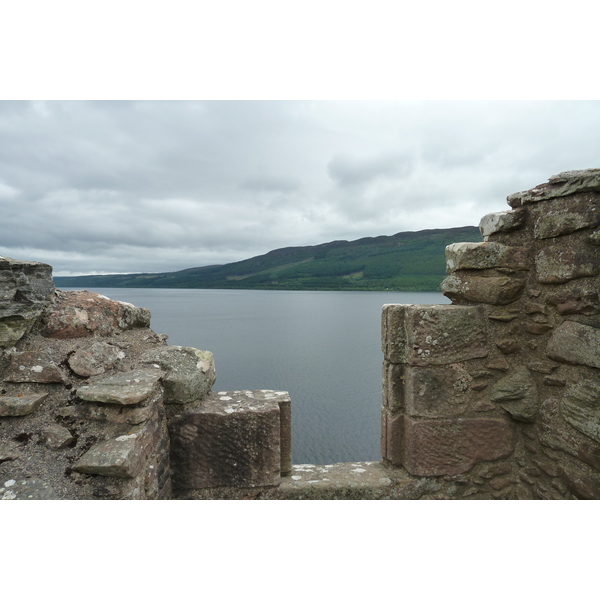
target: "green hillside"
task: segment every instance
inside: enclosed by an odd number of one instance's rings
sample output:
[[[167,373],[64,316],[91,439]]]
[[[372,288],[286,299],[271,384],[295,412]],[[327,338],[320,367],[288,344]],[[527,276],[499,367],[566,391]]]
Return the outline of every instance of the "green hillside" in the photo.
[[[478,228],[468,227],[399,233],[392,236],[381,236],[353,241],[336,241],[313,246],[284,248],[272,251],[264,255],[225,265],[198,267],[175,272],[116,275],[97,275],[73,277],[54,277],[56,287],[180,288],[313,290],[367,290],[438,291],[445,274],[445,246],[451,243],[469,241],[482,241]]]

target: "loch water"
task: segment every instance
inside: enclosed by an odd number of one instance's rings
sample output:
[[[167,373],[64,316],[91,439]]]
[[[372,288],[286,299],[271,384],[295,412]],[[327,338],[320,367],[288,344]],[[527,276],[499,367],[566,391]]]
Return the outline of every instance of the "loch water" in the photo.
[[[440,293],[408,292],[355,292],[171,289],[141,289],[89,288],[110,298],[150,309],[152,314],[151,327],[155,332],[168,334],[168,345],[189,346],[213,352],[217,374],[214,391],[268,389],[289,391],[292,401],[293,463],[329,464],[335,462],[380,461],[380,427],[382,375],[381,328],[381,309],[384,304],[446,304],[450,302]]]

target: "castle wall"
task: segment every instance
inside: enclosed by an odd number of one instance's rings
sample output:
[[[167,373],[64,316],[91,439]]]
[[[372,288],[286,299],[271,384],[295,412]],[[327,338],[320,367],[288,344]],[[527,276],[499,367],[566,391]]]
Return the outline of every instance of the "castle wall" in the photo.
[[[453,301],[451,306],[416,306],[388,305],[383,308],[384,402],[382,417],[382,454],[386,465],[403,468],[413,476],[434,477],[458,483],[464,498],[600,498],[600,169],[564,173],[531,190],[509,196],[510,211],[483,216],[480,226],[484,242],[452,244],[446,250],[448,276],[442,284],[443,293]]]

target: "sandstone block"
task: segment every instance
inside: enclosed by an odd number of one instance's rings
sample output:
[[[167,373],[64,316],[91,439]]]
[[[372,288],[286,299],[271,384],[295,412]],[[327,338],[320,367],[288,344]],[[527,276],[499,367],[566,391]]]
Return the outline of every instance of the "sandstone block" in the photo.
[[[59,425],[51,425],[42,430],[41,435],[41,441],[48,447],[54,449],[63,449],[70,445],[74,440],[74,438],[68,429]]]
[[[535,259],[537,282],[545,284],[558,284],[585,277],[591,277],[600,274],[600,256],[598,252],[565,249],[559,246],[555,246],[540,250]]]
[[[403,466],[411,475],[425,477],[432,476],[455,475],[469,471],[475,464],[507,457],[515,450],[515,432],[508,422],[498,419],[465,419],[416,421],[408,417],[404,418]]]
[[[130,433],[125,434],[98,443],[85,453],[73,466],[73,470],[83,473],[122,478],[133,478],[138,474],[143,463],[147,456],[152,439],[152,427],[143,426]]]
[[[281,427],[280,410],[276,392],[265,391],[241,392],[213,393],[197,408],[172,419],[169,426],[171,438],[171,459],[173,487],[179,489],[199,489],[225,486],[242,487],[275,486],[281,482]],[[278,392],[283,396],[287,392]]]
[[[93,335],[104,336],[111,335],[120,330],[126,330],[138,327],[148,327],[150,322],[150,313],[147,309],[136,307],[131,304],[112,300],[102,295],[84,290],[78,291],[59,292],[58,297],[58,302],[51,314],[47,317],[43,332],[45,336],[52,338],[63,339],[89,337]]]
[[[18,352],[11,354],[11,362],[5,374],[5,380],[10,382],[23,383],[64,383],[65,377],[53,361],[48,353],[43,351],[30,351],[28,352]]]
[[[16,396],[4,395],[0,395],[0,417],[24,416],[30,414],[39,408],[48,395],[47,393],[42,393],[40,394],[21,394]]]
[[[140,403],[158,392],[160,380],[164,373],[158,370],[138,370],[129,372],[112,375],[99,380],[90,385],[79,387],[76,394],[80,399],[92,402],[127,405]]]
[[[536,210],[534,229],[534,236],[538,239],[546,239],[569,234],[584,228],[592,228],[600,225],[600,204],[594,202],[594,198],[588,194],[584,194],[573,197],[555,199],[550,203],[544,205],[541,210]]]
[[[524,210],[516,210],[486,214],[481,220],[479,226],[480,231],[484,241],[488,241],[489,236],[497,233],[513,231],[523,228],[525,223],[526,213]]]
[[[584,381],[567,388],[561,407],[561,413],[564,419],[574,427],[593,440],[600,443],[600,383],[589,381]]]
[[[384,361],[383,368],[383,405],[390,409],[392,412],[396,412],[404,408],[404,380],[404,365]]]
[[[107,343],[99,341],[95,341],[78,349],[68,360],[70,368],[77,374],[83,377],[89,377],[102,374],[113,365],[115,364],[118,359],[124,356],[120,349]]]
[[[443,305],[384,305],[383,310],[383,349],[386,359],[394,363],[404,363],[417,366],[450,364],[487,356],[488,352],[486,341],[486,321],[482,309],[478,307]]]
[[[530,423],[534,421],[538,410],[539,400],[536,383],[526,367],[520,366],[511,373],[494,384],[490,391],[490,399],[494,402],[500,404],[504,410],[510,414],[515,420]]]
[[[157,350],[151,350],[144,355],[144,362],[157,364],[166,371],[163,381],[163,385],[165,392],[165,402],[173,404],[186,404],[198,401],[205,397],[211,390],[216,380],[216,374],[213,355],[210,351],[204,351],[189,347],[168,346]]]
[[[600,472],[600,449],[599,445],[570,424],[562,417],[561,402],[556,398],[550,398],[541,404],[539,414],[539,423],[540,441],[545,447],[565,452],[590,466]]]
[[[600,329],[581,324],[573,321],[565,321],[555,330],[548,344],[546,352],[549,357],[558,361],[573,364],[577,364],[600,368]]]
[[[508,196],[507,201],[510,206],[514,208],[527,204],[559,197],[572,195],[573,194],[600,190],[600,169],[588,169],[563,172],[550,178],[548,183],[538,185],[530,190],[513,194]]]
[[[382,412],[381,448],[382,459],[389,461],[393,466],[402,466],[403,431],[404,417],[402,414],[394,414],[385,408]]]
[[[511,246],[493,242],[484,242],[478,243],[466,242],[447,245],[445,252],[447,270],[450,275],[458,270],[471,269],[509,268],[515,270],[528,270],[528,248],[523,247]]]
[[[471,387],[474,379],[462,365],[457,364],[449,367],[406,367],[406,414],[410,416],[429,417],[458,417],[466,411],[472,399]]]
[[[461,273],[455,273],[445,278],[441,285],[442,293],[453,301],[474,302],[495,305],[504,305],[512,303],[520,297],[525,285],[525,280],[517,277],[500,276],[496,277],[486,277]]]

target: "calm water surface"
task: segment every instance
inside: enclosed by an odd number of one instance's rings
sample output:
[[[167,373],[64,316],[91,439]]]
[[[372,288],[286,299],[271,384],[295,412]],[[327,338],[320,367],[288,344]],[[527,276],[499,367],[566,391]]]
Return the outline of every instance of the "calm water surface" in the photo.
[[[334,462],[380,460],[381,369],[383,357],[381,352],[380,321],[382,304],[445,304],[449,302],[441,293],[215,290],[139,289],[91,288],[94,292],[150,309],[152,316],[151,327],[157,333],[167,333],[169,345],[189,346],[213,352],[217,373],[214,390],[271,389],[289,391],[292,400],[293,422],[293,463],[328,464]]]

